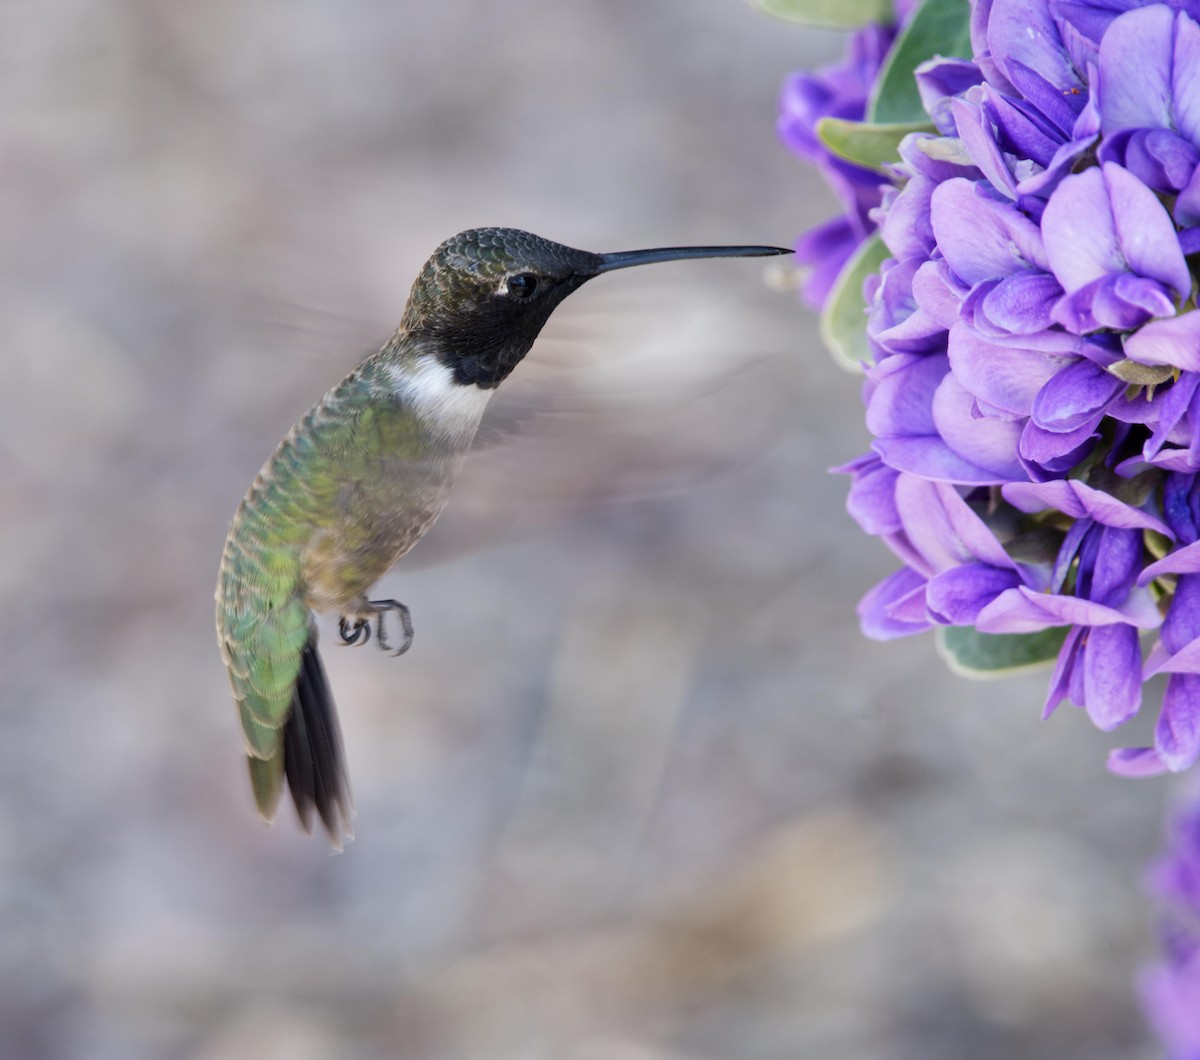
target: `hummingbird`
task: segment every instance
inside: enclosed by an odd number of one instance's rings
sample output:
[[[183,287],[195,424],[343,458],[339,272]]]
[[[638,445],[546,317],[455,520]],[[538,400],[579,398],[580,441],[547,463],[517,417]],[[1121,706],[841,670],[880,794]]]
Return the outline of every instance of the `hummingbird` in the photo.
[[[397,331],[377,352],[367,357],[294,425],[259,472],[236,511],[225,543],[216,590],[217,635],[241,723],[254,799],[264,820],[273,821],[286,783],[304,830],[312,833],[314,811],[336,848],[350,835],[351,799],[337,712],[320,657],[315,613],[336,612],[341,643],[362,646],[370,640],[396,656],[408,651],[414,635],[409,609],[394,599],[368,599],[371,586],[427,532],[444,507],[490,397],[528,352],[555,307],[585,282],[605,272],[676,259],[778,255],[792,251],[770,246],[671,247],[608,253],[580,251],[513,228],[483,228],[461,232],[438,246],[415,280]]]

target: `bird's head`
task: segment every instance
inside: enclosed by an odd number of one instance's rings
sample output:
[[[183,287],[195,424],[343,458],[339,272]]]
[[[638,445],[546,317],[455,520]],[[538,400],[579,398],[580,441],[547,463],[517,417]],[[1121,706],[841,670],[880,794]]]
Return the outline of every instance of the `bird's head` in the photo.
[[[517,229],[487,228],[464,231],[441,244],[429,259],[414,284],[402,324],[403,330],[432,338],[440,357],[454,372],[457,382],[491,388],[501,383],[526,354],[555,307],[574,290],[602,269],[603,256],[567,247]]]
[[[441,244],[429,259],[414,284],[400,329],[408,334],[429,339],[439,359],[452,370],[456,383],[490,389],[502,382],[527,353],[555,307],[574,290],[598,274],[620,268],[680,258],[771,255],[791,252],[775,247],[701,247],[667,248],[600,254],[574,249],[517,229],[487,228],[464,231]]]

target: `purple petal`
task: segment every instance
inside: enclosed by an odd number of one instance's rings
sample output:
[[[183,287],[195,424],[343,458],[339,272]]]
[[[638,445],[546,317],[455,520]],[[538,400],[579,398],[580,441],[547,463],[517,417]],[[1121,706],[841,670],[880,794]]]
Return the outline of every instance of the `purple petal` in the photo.
[[[1194,226],[1200,223],[1200,168],[1193,174],[1181,190],[1175,202],[1175,218],[1178,224],[1185,226]],[[1189,234],[1181,233],[1180,237],[1181,243]],[[1186,253],[1193,252],[1188,247],[1184,247]]]
[[[1158,280],[1120,272],[1111,276],[1097,286],[1092,297],[1092,313],[1099,326],[1118,331],[1130,330],[1141,325],[1153,317],[1169,317],[1175,315],[1175,302]]]
[[[1200,573],[1200,541],[1176,549],[1163,558],[1146,566],[1138,583],[1145,584],[1162,574],[1193,574]]]
[[[984,85],[983,90],[987,106],[1002,140],[1016,157],[1025,159],[1032,163],[1030,173],[1050,164],[1062,142],[1056,130],[1024,100],[1015,100],[1003,95],[990,85]]]
[[[1195,473],[1200,470],[1200,458],[1194,456],[1187,450],[1175,449],[1165,450],[1153,457],[1147,458],[1146,462],[1158,468],[1172,472]]]
[[[975,93],[974,98],[970,96],[951,101],[948,108],[953,124],[952,132],[957,134],[968,154],[990,185],[1011,200],[1016,200],[1016,182],[1005,156],[997,140],[990,116],[980,101],[981,93]]]
[[[951,268],[967,285],[1031,268],[1045,272],[1049,266],[1039,227],[1011,204],[998,201],[980,190],[981,184],[963,179],[953,179],[939,185],[932,194],[931,216],[938,245]]]
[[[1197,134],[1200,129],[1200,105],[1197,100],[1200,69],[1200,29],[1190,18],[1157,4],[1124,14],[1113,23],[1100,45],[1099,68],[1103,90],[1101,106],[1103,132],[1110,133],[1118,129],[1154,127],[1177,130],[1186,138],[1198,143]]]
[[[1174,316],[1175,304],[1159,282],[1125,273],[1110,273],[1060,298],[1051,309],[1051,317],[1071,334],[1086,335],[1101,329],[1129,332],[1155,317]]]
[[[1187,476],[1171,475],[1164,481],[1162,495],[1162,502],[1165,519],[1176,533],[1180,542],[1190,544],[1200,540],[1200,491],[1195,480]],[[1190,376],[1189,379],[1200,381],[1200,377]]]
[[[898,318],[895,323],[885,329],[877,330],[874,336],[877,342],[890,353],[904,353],[925,354],[944,349],[945,327],[933,318],[918,305],[905,316]],[[892,292],[885,290],[884,297]]]
[[[1173,78],[1172,91],[1175,113],[1174,129],[1185,139],[1200,147],[1200,29],[1195,20],[1196,13],[1194,9],[1186,14],[1177,11],[1175,23],[1174,53],[1171,68]]]
[[[1200,645],[1200,576],[1193,574],[1185,574],[1178,579],[1168,613],[1162,629],[1162,641],[1167,650],[1178,653],[1187,647]]]
[[[933,251],[935,243],[931,221],[931,198],[936,185],[931,179],[918,175],[912,177],[892,202],[883,221],[880,231],[885,244],[895,257],[901,261],[913,258],[926,259]]]
[[[872,639],[885,641],[922,632],[932,627],[929,621],[907,622],[894,619],[890,613],[892,606],[914,593],[923,592],[926,579],[908,568],[902,568],[886,578],[865,594],[857,608],[863,634]]]
[[[877,439],[871,446],[889,466],[927,478],[943,482],[978,485],[993,484],[1004,481],[1004,477],[970,463],[957,454],[937,435],[920,437]]]
[[[1142,590],[1134,590],[1120,607],[1113,607],[1076,597],[1041,593],[1020,586],[1002,594],[979,614],[976,625],[980,632],[997,633],[1017,633],[1034,632],[1055,626],[1072,625],[1098,626],[1125,623],[1142,628],[1154,628],[1161,624],[1162,619],[1150,595]]]
[[[1013,588],[1021,582],[1018,574],[1012,570],[1001,569],[983,564],[972,563],[962,565],[940,573],[930,580],[926,596],[928,606],[939,622],[949,625],[973,625],[980,610],[1003,591]]]
[[[1113,20],[1140,0],[1091,0],[1080,3],[1076,2],[1064,3],[1054,8],[1055,19],[1077,69],[1083,70],[1095,64],[1101,39]]]
[[[982,74],[974,62],[956,58],[944,58],[939,56],[920,64],[914,74],[922,104],[926,111],[937,120],[938,114],[949,103],[972,87],[982,83]],[[949,131],[942,129],[943,133],[949,135]]]
[[[1127,170],[1109,162],[1101,167],[1111,204],[1119,245],[1130,270],[1140,276],[1158,281],[1182,296],[1191,291],[1191,277],[1177,238],[1174,224],[1159,198]]]
[[[1200,674],[1200,640],[1193,640],[1173,654],[1167,655],[1154,655],[1152,666],[1148,665],[1146,672],[1147,677],[1159,673]]]
[[[1035,398],[1032,407],[1032,418],[1037,425],[1045,430],[1067,433],[1089,424],[1127,386],[1124,382],[1091,361],[1081,358],[1056,373],[1042,388]]]
[[[1063,44],[1059,30],[1046,3],[1031,3],[1027,0],[994,0],[987,12],[977,12],[973,21],[972,35],[976,54],[986,50],[997,67],[1011,80],[1013,64],[1018,63],[1035,70],[1051,83],[1064,90],[1081,85],[1078,76]],[[986,18],[986,36],[982,36],[976,24],[980,17]]]
[[[1064,293],[1057,280],[1050,274],[1028,272],[1016,274],[1002,280],[984,296],[978,308],[975,323],[976,327],[988,326],[993,334],[1033,335],[1052,327],[1052,309]]]
[[[1086,634],[1091,631],[1081,627],[1075,627],[1080,630],[1079,650],[1075,653],[1076,661],[1068,670],[1067,697],[1072,704],[1081,707],[1086,701],[1086,692],[1084,686],[1084,668],[1082,664],[1083,649],[1086,644]]]
[[[1137,631],[1133,626],[1117,624],[1092,628],[1083,652],[1085,707],[1092,722],[1103,731],[1111,731],[1137,713],[1141,703],[1141,658]]]
[[[1167,767],[1155,749],[1142,747],[1144,748],[1121,748],[1110,752],[1107,762],[1107,769],[1115,775],[1127,777],[1143,777],[1159,775],[1167,771]]]
[[[1071,173],[1092,148],[1095,140],[1095,134],[1090,134],[1058,145],[1044,163],[1046,168],[1022,180],[1018,187],[1018,196],[1049,196],[1065,177]],[[1053,137],[1047,137],[1047,143],[1059,143]],[[1026,136],[1024,140],[1029,141],[1033,138]],[[1032,152],[1028,157],[1037,158]]]
[[[1182,427],[1184,418],[1188,414],[1200,384],[1200,374],[1188,372],[1184,374],[1161,394],[1147,400],[1143,396],[1142,407],[1151,410],[1157,402],[1157,424],[1151,437],[1144,446],[1143,453],[1147,458],[1155,457],[1162,447],[1175,437],[1177,429]],[[1177,439],[1186,444],[1188,435],[1184,434]]]
[[[866,471],[877,465],[878,461],[874,454],[867,452],[841,465],[835,466],[828,469],[830,474],[841,474],[853,476]]]
[[[923,561],[918,568],[944,572],[967,561],[978,560],[990,566],[1016,570],[1016,565],[996,539],[993,532],[966,502],[954,486],[903,473],[896,483],[895,495],[896,507],[910,544]]]
[[[963,291],[948,274],[948,266],[941,260],[929,260],[921,263],[912,275],[911,292],[917,305],[944,330],[948,330],[959,321],[959,308],[963,298]]]
[[[1153,320],[1124,338],[1124,352],[1129,359],[1146,365],[1167,365],[1193,372],[1200,371],[1200,312],[1193,310],[1168,319]]]
[[[1200,228],[1194,227],[1186,227],[1179,232],[1180,245],[1185,255],[1189,257],[1200,252]],[[1176,201],[1177,217],[1182,194]],[[1187,225],[1195,226],[1195,220],[1188,220]],[[1195,180],[1196,174],[1192,174]]]
[[[1031,420],[1026,422],[1019,444],[1019,455],[1030,465],[1031,477],[1039,480],[1068,472],[1078,464],[1091,448],[1097,435],[1095,429],[1101,417],[1098,413],[1093,422],[1086,424],[1076,431],[1068,433],[1051,432],[1039,427]]]
[[[1012,482],[1003,486],[1001,492],[1008,502],[1023,512],[1032,513],[1053,508],[1076,519],[1090,518],[1106,526],[1123,529],[1151,529],[1170,537],[1174,536],[1168,526],[1154,516],[1126,504],[1110,494],[1075,480],[1057,480],[1041,483]]]
[[[1036,600],[1031,600],[1023,586],[1019,586],[1002,593],[994,600],[983,608],[977,617],[975,626],[982,633],[1024,633],[1037,632],[1053,627],[1069,624],[1056,615],[1037,605]]]
[[[1075,676],[1075,672],[1086,628],[1076,627],[1069,630],[1057,657],[1044,704],[1042,714],[1043,720],[1049,718],[1069,692]]]
[[[1009,349],[986,341],[965,325],[959,324],[950,330],[948,343],[949,363],[956,379],[975,398],[1017,416],[1030,416],[1036,394],[1065,366],[1065,358],[1019,349]]]
[[[1042,218],[1042,233],[1052,270],[1067,292],[1075,292],[1108,275],[1130,271],[1142,277],[1159,281],[1179,294],[1190,290],[1190,276],[1170,217],[1155,194],[1130,173],[1111,162],[1065,178],[1053,192]]]
[[[949,371],[948,357],[934,355],[925,357],[891,358],[878,370],[872,373],[872,379],[876,384],[866,411],[866,424],[869,431],[880,438],[930,435],[936,432],[932,408],[934,395],[942,379]]]
[[[1191,767],[1200,755],[1200,675],[1188,674],[1173,674],[1168,680],[1161,711],[1155,732],[1155,745],[1163,761],[1171,771],[1178,772]]]
[[[932,412],[938,432],[950,449],[975,466],[992,473],[996,480],[1005,481],[1026,477],[1018,456],[1018,445],[1022,428],[1020,423],[994,418],[976,418],[973,396],[960,385],[952,375],[947,375],[942,381],[934,395]]]
[[[1173,131],[1155,128],[1151,129],[1127,129],[1106,138],[1098,149],[1097,157],[1100,162],[1112,161],[1126,169],[1155,192],[1174,195],[1188,183],[1200,158],[1200,154],[1195,147]]]
[[[1051,575],[1046,590],[1055,593],[1061,592],[1085,542],[1095,533],[1095,527],[1091,520],[1077,519],[1068,528],[1051,571]]]
[[[1064,92],[1059,81],[1046,78],[1039,73],[1019,62],[1009,62],[1008,73],[1019,93],[1054,126],[1060,131],[1064,138],[1074,127],[1079,111],[1088,97],[1086,92],[1069,90]]]
[[[1064,178],[1050,197],[1042,217],[1042,232],[1051,269],[1066,291],[1072,292],[1123,268],[1124,263],[1117,249],[1115,228],[1103,178],[1097,167]]]
[[[928,624],[931,619],[926,603],[926,588],[924,584],[912,589],[907,593],[892,600],[885,608],[886,616],[894,623],[909,626],[922,626]]]
[[[855,469],[855,475],[847,499],[847,510],[865,532],[872,535],[881,536],[899,532],[902,528],[895,502],[895,490],[898,473],[881,462],[875,454],[869,454],[867,465]]]
[[[903,353],[924,355],[938,353],[944,345],[944,335],[935,322],[930,322],[913,297],[912,281],[920,265],[917,259],[901,262],[890,260],[882,264],[880,273],[872,278],[877,281],[877,288],[870,296],[870,307],[868,321],[868,336],[890,354]],[[887,371],[895,370],[906,361],[888,366]]]
[[[1101,100],[1102,130],[1107,133],[1126,128],[1156,127],[1169,128],[1173,126],[1171,108],[1170,63],[1163,61],[1169,52],[1174,13],[1164,5],[1154,5],[1141,10],[1129,12],[1117,19],[1101,41],[1099,53],[1099,68],[1103,90]]]
[[[946,515],[948,523],[965,551],[965,556],[977,559],[991,566],[1016,570],[1017,566],[997,539],[993,531],[964,499],[957,489],[947,484],[937,484],[936,489],[939,504]]]
[[[1141,530],[1105,527],[1099,528],[1098,546],[1090,575],[1090,585],[1084,575],[1088,573],[1081,570],[1077,594],[1086,595],[1095,602],[1118,606],[1128,595],[1140,571],[1143,554],[1143,534]]]
[[[896,481],[895,499],[898,513],[912,547],[922,557],[923,567],[931,572],[941,571],[957,566],[966,556],[958,536],[955,532],[939,495],[940,484],[912,474],[901,474]],[[945,487],[953,493],[953,487]]]

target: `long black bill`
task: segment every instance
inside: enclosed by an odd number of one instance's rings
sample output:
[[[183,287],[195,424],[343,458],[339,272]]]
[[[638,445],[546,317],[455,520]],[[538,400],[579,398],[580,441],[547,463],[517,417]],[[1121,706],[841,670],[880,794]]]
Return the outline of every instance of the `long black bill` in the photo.
[[[601,265],[596,272],[601,273],[623,268],[659,262],[683,259],[729,257],[753,257],[770,256],[794,253],[791,249],[766,246],[712,246],[708,247],[689,247],[657,248],[601,254]]]

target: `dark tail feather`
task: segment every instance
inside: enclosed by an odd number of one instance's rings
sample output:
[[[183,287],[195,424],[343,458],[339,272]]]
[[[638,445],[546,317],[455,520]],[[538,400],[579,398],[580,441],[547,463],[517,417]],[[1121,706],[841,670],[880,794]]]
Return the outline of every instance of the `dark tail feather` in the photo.
[[[351,800],[336,710],[318,652],[315,627],[310,633],[304,648],[291,711],[283,733],[285,771],[293,801],[305,830],[312,832],[314,808],[331,840],[340,849],[343,838],[351,836]]]

